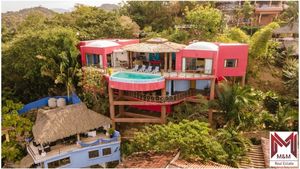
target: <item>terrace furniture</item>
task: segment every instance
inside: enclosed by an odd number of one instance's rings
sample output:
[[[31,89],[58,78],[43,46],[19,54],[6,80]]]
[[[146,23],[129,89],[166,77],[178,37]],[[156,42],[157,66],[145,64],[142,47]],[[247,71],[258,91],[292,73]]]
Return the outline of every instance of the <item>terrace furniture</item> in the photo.
[[[144,66],[143,64],[142,67],[137,71],[140,72],[144,72],[146,68],[145,64]]]
[[[48,145],[44,147],[44,151],[46,152],[50,152],[51,150],[51,149],[49,145]]]
[[[120,67],[124,68],[128,67],[128,62],[126,61],[121,61],[120,59],[119,63]]]
[[[89,131],[91,132],[87,132],[87,135],[90,137],[96,137],[96,131]]]
[[[145,71],[145,73],[150,73],[152,70],[152,66],[148,66],[148,67]]]
[[[135,65],[135,67],[131,70],[134,71],[138,71],[139,65]]]
[[[41,155],[43,151],[41,147],[38,147],[38,151],[39,155]]]
[[[153,71],[152,70],[153,75],[154,73],[158,73],[159,71],[159,67],[157,65]]]

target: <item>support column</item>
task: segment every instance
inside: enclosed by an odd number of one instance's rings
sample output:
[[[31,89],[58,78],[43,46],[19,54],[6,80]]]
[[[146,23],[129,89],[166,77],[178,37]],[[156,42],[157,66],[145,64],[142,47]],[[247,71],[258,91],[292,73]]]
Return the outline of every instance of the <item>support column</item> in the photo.
[[[113,101],[114,103],[113,98],[113,89],[108,85],[109,102],[110,110],[110,117],[112,121],[112,127],[115,128],[115,111]]]
[[[129,68],[133,68],[133,52],[131,52],[131,67]]]
[[[258,25],[260,25],[262,14],[259,14]]]
[[[167,72],[167,63],[168,65],[167,60],[167,53],[164,53],[164,71]]]
[[[210,91],[210,98],[208,99],[213,100],[214,99],[215,91],[215,78],[213,78],[212,80],[211,78]]]
[[[81,134],[77,133],[77,141],[80,141],[80,135]]]
[[[120,115],[124,114],[124,105],[120,105],[119,107],[119,111]],[[119,91],[119,97],[121,98],[123,95],[124,91],[120,90]]]
[[[245,74],[244,76],[242,76],[241,86],[244,87],[245,86],[245,82],[246,76]]]
[[[166,105],[162,105],[161,108],[161,123],[164,124],[166,123]],[[161,90],[162,96],[162,97],[166,97],[166,88],[165,88]]]
[[[169,72],[172,72],[172,53],[169,53]]]
[[[132,52],[128,51],[128,68],[130,68],[131,62],[131,53]]]
[[[210,96],[209,100],[213,100],[214,99],[215,91],[215,78],[213,78],[212,80],[211,78],[210,91]],[[211,126],[212,126],[213,120],[213,114],[212,109],[209,109],[208,116],[208,120]]]

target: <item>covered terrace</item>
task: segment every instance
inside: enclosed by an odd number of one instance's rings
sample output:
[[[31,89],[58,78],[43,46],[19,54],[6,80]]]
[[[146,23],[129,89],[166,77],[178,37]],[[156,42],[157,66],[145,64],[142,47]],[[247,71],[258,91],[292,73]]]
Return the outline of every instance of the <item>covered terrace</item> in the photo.
[[[186,45],[170,42],[166,39],[162,38],[153,38],[146,41],[146,42],[128,45],[125,46],[121,48],[128,52],[129,63],[128,67],[133,69],[134,65],[144,65],[151,66],[156,67],[154,66],[159,66],[160,70],[162,70],[165,72],[169,71],[170,72],[175,69],[175,62],[176,58],[175,57],[177,52],[185,47]]]

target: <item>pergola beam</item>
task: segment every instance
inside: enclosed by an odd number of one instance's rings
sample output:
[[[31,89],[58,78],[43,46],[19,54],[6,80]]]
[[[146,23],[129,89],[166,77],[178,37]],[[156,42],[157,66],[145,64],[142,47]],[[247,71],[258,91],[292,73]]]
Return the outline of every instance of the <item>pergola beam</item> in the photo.
[[[153,116],[140,114],[128,112],[124,112],[123,115],[130,117],[146,118],[158,118]]]

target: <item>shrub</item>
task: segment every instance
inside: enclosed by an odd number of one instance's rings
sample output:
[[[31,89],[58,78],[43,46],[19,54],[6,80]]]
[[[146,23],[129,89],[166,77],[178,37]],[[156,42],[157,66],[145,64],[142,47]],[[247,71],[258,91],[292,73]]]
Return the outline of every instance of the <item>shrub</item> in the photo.
[[[207,123],[196,121],[198,120],[192,121],[184,120],[177,124],[171,123],[171,122],[166,125],[154,125],[146,128],[139,132],[137,132],[131,144],[131,148],[127,148],[127,150],[138,151],[144,151],[153,150],[158,152],[162,152],[180,149],[182,157],[185,159],[190,159],[199,158],[203,160],[210,160],[222,163],[225,163],[228,156],[211,132],[212,132]]]
[[[200,121],[207,121],[207,117],[206,117],[208,109],[208,100],[202,95],[198,95],[197,98],[198,98],[200,102],[195,104],[195,103],[186,102],[186,101],[177,105],[174,107],[174,111],[168,118],[168,120],[172,122],[177,123],[183,120],[183,119],[192,120],[196,120],[196,119]]]
[[[285,81],[284,83],[287,89],[296,97],[298,96],[298,82],[299,76],[298,78],[299,73],[298,66],[298,60],[296,59],[288,59],[285,61],[285,65],[283,67],[283,78]]]
[[[18,143],[14,141],[9,141],[11,142],[6,142],[2,143],[1,150],[2,148],[2,158],[9,162],[14,162],[20,160],[25,154],[24,150]]]
[[[227,128],[229,129],[222,129],[218,130],[217,135],[218,142],[221,144],[223,148],[226,152],[228,154],[227,163],[235,167],[238,167],[238,163],[242,158],[245,154],[246,152],[249,148],[251,143],[248,139],[244,137],[233,129],[231,128]]]

